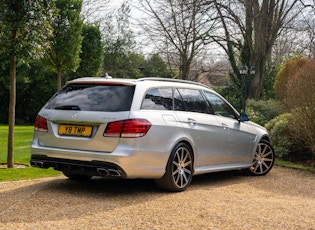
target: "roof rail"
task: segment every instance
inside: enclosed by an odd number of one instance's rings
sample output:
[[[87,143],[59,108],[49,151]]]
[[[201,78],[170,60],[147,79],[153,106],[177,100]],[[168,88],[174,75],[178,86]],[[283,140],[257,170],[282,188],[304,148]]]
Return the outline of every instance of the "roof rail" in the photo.
[[[140,78],[136,80],[139,81],[144,81],[148,80],[155,81],[160,81],[173,82],[184,83],[197,85],[209,88],[212,88],[208,86],[201,83],[188,80],[184,80],[171,78],[164,78],[152,77],[148,77],[146,78]]]

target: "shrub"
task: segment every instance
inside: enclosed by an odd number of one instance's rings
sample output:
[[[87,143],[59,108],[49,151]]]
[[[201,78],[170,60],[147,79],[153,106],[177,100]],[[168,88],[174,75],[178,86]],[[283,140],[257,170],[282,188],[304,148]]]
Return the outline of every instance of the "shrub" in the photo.
[[[273,144],[276,156],[277,157],[284,160],[289,160],[290,156],[291,154],[292,156],[293,148],[293,143],[292,138],[290,134],[289,125],[290,119],[292,118],[292,114],[289,113],[285,113],[280,115],[273,119],[268,122],[265,126],[269,133]]]
[[[309,160],[312,160],[312,152],[305,146],[305,142],[300,140],[295,137],[291,129],[291,125],[294,123],[295,115],[291,113],[285,113],[280,115],[268,122],[265,126],[269,133],[275,150],[276,157],[284,160],[288,160],[294,162],[305,163]]]
[[[287,88],[287,84],[290,78],[304,66],[309,60],[302,56],[298,55],[293,57],[286,61],[285,65],[281,68],[279,72],[277,73],[275,81],[274,86],[275,93],[278,99],[282,100],[286,96]]]
[[[259,124],[263,126],[264,125],[269,121],[274,118],[280,115],[285,109],[284,104],[280,101],[269,99],[271,100],[264,101],[262,100],[258,101],[252,100],[248,100],[247,105],[247,112],[250,117],[251,121],[252,121]]]
[[[299,142],[303,142],[306,148],[315,154],[315,92],[315,58],[304,65],[296,74],[291,77],[287,84],[287,91],[285,99],[285,103],[290,110],[293,115],[291,124],[289,125],[291,132],[292,136]]]

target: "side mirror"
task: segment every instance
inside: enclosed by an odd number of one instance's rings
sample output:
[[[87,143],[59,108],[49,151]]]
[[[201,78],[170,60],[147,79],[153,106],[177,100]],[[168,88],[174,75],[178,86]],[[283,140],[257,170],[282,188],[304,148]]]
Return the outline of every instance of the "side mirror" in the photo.
[[[241,111],[239,118],[239,121],[242,122],[249,121],[250,120],[248,115],[246,113],[242,113]]]

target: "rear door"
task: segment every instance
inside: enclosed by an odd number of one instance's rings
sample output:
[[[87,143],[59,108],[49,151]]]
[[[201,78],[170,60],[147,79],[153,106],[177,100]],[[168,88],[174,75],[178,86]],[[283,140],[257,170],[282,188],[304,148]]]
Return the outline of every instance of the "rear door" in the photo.
[[[204,167],[214,165],[224,164],[229,161],[224,150],[224,133],[222,132],[222,128],[215,116],[210,114],[210,111],[200,91],[192,89],[182,89],[180,88],[175,90],[174,95],[176,115],[186,133],[193,142],[195,150],[195,167]]]

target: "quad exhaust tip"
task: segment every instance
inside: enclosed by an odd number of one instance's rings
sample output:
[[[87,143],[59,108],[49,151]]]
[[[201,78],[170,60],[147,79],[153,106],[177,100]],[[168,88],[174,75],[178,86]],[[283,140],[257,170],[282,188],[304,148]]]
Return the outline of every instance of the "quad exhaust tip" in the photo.
[[[105,176],[118,177],[122,176],[121,172],[118,170],[114,169],[98,168],[97,167],[97,172],[98,172],[100,176]]]
[[[40,161],[35,161],[33,160],[30,162],[32,167],[44,168],[44,162]]]

